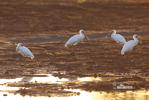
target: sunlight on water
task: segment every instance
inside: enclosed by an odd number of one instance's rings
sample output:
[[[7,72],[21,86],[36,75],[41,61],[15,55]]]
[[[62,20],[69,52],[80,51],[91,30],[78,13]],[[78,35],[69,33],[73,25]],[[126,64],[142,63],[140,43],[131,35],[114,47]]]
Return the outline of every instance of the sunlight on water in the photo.
[[[20,94],[15,95],[11,93],[5,92],[1,92],[0,95],[0,100],[49,100],[49,98],[47,97],[34,97],[28,96],[24,96],[18,95]],[[7,96],[2,96],[5,94],[7,94]]]
[[[79,81],[101,81],[103,79],[100,77],[96,78],[92,77],[85,77],[81,78],[78,78]]]
[[[35,82],[35,81],[39,83],[59,83],[67,81],[70,81],[68,79],[64,78],[61,79],[57,77],[52,76],[51,74],[47,74],[47,77],[32,77],[30,81],[31,82]]]
[[[79,78],[76,80],[81,81],[105,81],[115,79],[117,77],[95,77],[97,78],[93,77],[82,77],[84,78]]]
[[[21,88],[16,87],[12,87],[4,86],[0,86],[0,91],[7,91],[11,90],[11,91],[15,90],[19,90]]]
[[[69,81],[69,80],[65,78],[61,78],[61,79],[57,77],[55,77],[50,74],[43,74],[47,76],[48,77],[25,77],[21,78],[9,79],[0,79],[0,84],[3,84],[13,82],[18,82],[22,81],[31,82],[46,83],[59,83],[67,81]]]
[[[14,79],[0,79],[0,84],[4,84],[10,82],[17,82],[21,81],[22,78],[18,78]]]
[[[75,100],[79,99],[80,100],[80,99],[89,100],[125,100],[127,97],[127,100],[149,100],[149,91],[142,90],[136,91],[119,92],[108,92],[110,93],[104,92],[88,92],[80,90],[74,89],[75,90],[71,90],[69,91],[80,92],[80,95],[76,96],[64,97],[50,97],[36,96],[38,97],[30,96],[24,96],[24,97],[20,95],[19,94],[15,95],[11,93],[5,92],[1,92],[0,94],[0,98],[1,98],[0,100],[10,100],[10,99],[17,100]],[[3,94],[7,94],[7,96],[3,96]]]
[[[0,87],[0,100],[12,100],[10,99],[17,100],[75,100],[79,99],[90,100],[125,100],[127,97],[127,100],[149,100],[149,91],[145,90],[129,91],[122,92],[118,91],[112,92],[104,92],[102,91],[98,92],[92,91],[94,92],[90,92],[78,89],[64,89],[67,91],[75,92],[80,93],[79,95],[63,97],[55,97],[37,96],[23,96],[19,94],[8,93],[14,90],[18,90],[23,87],[7,87],[7,83],[14,82],[20,82],[24,81],[31,82],[48,83],[56,83],[58,84],[69,81],[68,79],[64,78],[60,79],[57,77],[52,76],[51,74],[47,74],[46,77],[28,77],[12,79],[0,79],[1,84]],[[100,81],[108,79],[109,78],[96,77],[98,78],[90,77],[85,77],[83,78],[79,78],[76,80],[80,82],[89,81]]]
[[[100,93],[98,92],[94,92],[92,95],[92,100],[100,100],[98,99],[102,100],[106,100],[104,99],[109,100],[115,100],[113,99],[119,100],[123,100],[127,98],[127,100],[149,100],[145,98],[147,96],[148,98],[148,91],[140,90],[141,91],[137,91],[131,92],[133,91],[119,92],[108,93],[104,92]],[[139,93],[144,93],[142,95]]]

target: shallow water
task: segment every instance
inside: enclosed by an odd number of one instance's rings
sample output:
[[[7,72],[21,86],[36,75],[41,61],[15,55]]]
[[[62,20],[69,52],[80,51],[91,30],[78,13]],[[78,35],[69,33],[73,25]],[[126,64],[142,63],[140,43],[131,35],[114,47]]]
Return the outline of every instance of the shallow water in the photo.
[[[92,100],[148,100],[149,98],[149,91],[141,90],[137,91],[133,91],[132,93],[132,91],[122,92],[123,93],[119,92],[114,93],[116,92],[109,93],[105,92],[89,92],[78,90],[75,91],[79,91],[80,93],[80,95],[78,96],[62,97],[44,97],[36,96],[38,97],[30,96],[24,96],[24,97],[18,94],[16,95],[5,92],[1,92],[0,94],[0,98],[3,100],[4,98],[4,100],[8,100],[13,99],[18,100],[22,99],[20,100],[74,100],[78,99],[81,100],[79,99]],[[3,94],[8,94],[8,96],[3,96]]]
[[[76,95],[64,96],[60,97],[56,97],[40,96],[41,95],[34,96],[30,96],[26,95],[24,96],[17,93],[14,93],[12,92],[20,89],[24,87],[20,87],[6,86],[10,83],[15,83],[24,82],[35,83],[33,84],[39,83],[43,83],[54,84],[54,83],[58,84],[62,84],[69,81],[69,79],[65,78],[60,79],[57,77],[55,77],[50,74],[45,74],[45,77],[29,77],[25,79],[25,78],[7,79],[0,79],[0,82],[4,82],[0,84],[0,100],[9,100],[11,99],[18,100],[22,99],[20,100],[74,100],[78,99],[93,100],[125,100],[127,97],[127,100],[148,100],[149,98],[149,90],[137,90],[129,91],[131,90],[124,91],[122,92],[118,90],[116,91],[111,92],[97,91],[93,91],[91,92],[80,89],[64,89],[64,90],[73,92],[77,93]],[[97,77],[99,78],[91,77],[84,77],[80,78],[75,79],[77,80],[72,80],[79,83],[83,82],[98,81],[111,80],[111,78],[107,77]],[[42,76],[41,74],[40,76]]]
[[[145,2],[146,0],[141,1],[137,0],[133,3],[128,3],[134,1],[134,0],[126,0],[122,2],[115,2],[115,0],[70,0],[68,3],[68,0],[29,0],[24,2],[24,0],[10,2],[10,0],[3,0],[0,4],[1,13],[0,17],[1,21],[0,30],[0,93],[0,100],[51,100],[75,100],[77,99],[94,100],[149,100],[148,93],[149,95],[149,73],[149,58],[149,45],[149,17],[149,7],[147,3],[139,3],[141,2]],[[122,45],[116,43],[109,37],[112,29],[116,29],[118,33],[122,34],[127,40],[131,40],[133,34],[138,34],[141,44],[136,46],[133,51],[129,52],[124,56],[119,55]],[[64,48],[64,44],[72,35],[77,34],[81,27],[85,30],[86,34],[91,40],[89,41],[83,41],[74,47]],[[16,52],[15,51],[16,43],[23,42],[25,46],[31,49],[36,58],[33,61],[23,57]]]
[[[31,48],[35,53],[36,57],[42,65],[38,66],[36,62],[28,60],[25,62],[23,57],[20,56],[21,59],[16,60],[13,58],[19,55],[14,53],[14,49],[10,49],[10,55],[4,56],[5,50],[2,51],[1,59],[4,65],[0,68],[5,72],[0,74],[3,79],[0,79],[0,99],[10,100],[12,97],[16,100],[29,100],[27,99],[34,100],[74,100],[78,99],[95,100],[111,100],[115,99],[120,100],[125,100],[127,97],[127,100],[148,100],[148,96],[149,92],[146,87],[148,76],[145,76],[143,69],[147,69],[148,61],[148,48],[147,44],[148,40],[148,36],[144,37],[143,45],[138,45],[134,52],[130,52],[125,56],[120,56],[119,52],[122,46],[115,43],[112,39],[104,37],[106,33],[99,35],[94,34],[89,36],[93,39],[89,42],[82,42],[75,47],[71,47],[68,49],[64,48],[64,44],[54,39],[55,38],[60,38],[56,35],[53,35],[53,39],[48,37],[43,41],[45,37],[32,39],[27,39],[22,41],[33,43],[35,43]],[[111,82],[116,81],[117,86],[113,86],[114,83]],[[62,37],[61,42],[64,42],[65,38]],[[114,88],[118,86],[123,86],[120,88]],[[140,56],[145,57],[140,59]],[[38,41],[39,45],[36,44]],[[10,79],[5,79],[5,77],[8,78]],[[127,38],[132,38],[131,36]],[[16,42],[15,40],[11,42]],[[40,74],[45,73],[47,74]]]

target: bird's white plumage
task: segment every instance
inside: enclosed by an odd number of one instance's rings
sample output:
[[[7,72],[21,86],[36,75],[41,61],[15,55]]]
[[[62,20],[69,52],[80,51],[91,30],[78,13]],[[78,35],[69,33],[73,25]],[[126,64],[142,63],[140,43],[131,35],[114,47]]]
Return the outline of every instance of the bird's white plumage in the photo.
[[[118,43],[123,43],[123,45],[126,41],[125,38],[121,35],[120,34],[116,34],[116,30],[112,30],[111,38],[113,39]]]
[[[18,43],[17,48],[16,46],[16,51],[22,55],[23,56],[28,57],[32,59],[34,59],[34,55],[32,53],[27,47],[23,46],[22,47],[22,43]]]
[[[126,54],[124,53],[131,50],[138,44],[139,40],[137,39],[137,35],[135,34],[134,33],[133,38],[135,40],[131,40],[125,43],[121,51],[121,55],[122,55]]]
[[[66,47],[71,44],[73,45],[77,45],[80,41],[84,39],[84,36],[80,35],[75,35],[73,36],[66,42],[65,47]]]
[[[84,31],[85,30],[80,30],[80,34],[75,35],[69,38],[69,40],[65,43],[65,47],[67,47],[69,45],[76,45],[82,40],[86,37],[87,39],[89,38],[85,36]]]

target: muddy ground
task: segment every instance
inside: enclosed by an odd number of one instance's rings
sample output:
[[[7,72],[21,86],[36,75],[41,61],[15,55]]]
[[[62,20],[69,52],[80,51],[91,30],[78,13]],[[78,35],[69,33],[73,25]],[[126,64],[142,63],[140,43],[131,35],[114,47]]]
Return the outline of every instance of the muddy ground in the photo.
[[[122,82],[127,85],[131,85],[135,87],[135,89],[148,89],[149,87],[148,82],[149,84],[149,45],[149,18],[148,20],[149,12],[149,2],[145,1],[146,0],[140,1],[113,1],[105,0],[107,1],[93,0],[46,0],[4,0],[6,1],[0,0],[0,70],[0,78],[13,78],[33,76],[35,74],[52,74],[61,78],[68,78],[71,80],[75,79],[79,77],[108,77],[112,79],[108,80],[101,81],[80,83],[73,81],[68,82],[60,85],[56,84],[52,84],[22,83],[12,83],[7,85],[13,86],[17,86],[30,87],[30,89],[22,89],[16,92],[25,95],[43,95],[52,96],[48,93],[55,95],[62,94],[59,96],[68,96],[67,93],[71,95],[73,93],[63,90],[70,88],[77,88],[86,90],[91,91],[115,91],[113,88],[113,82]],[[139,35],[139,39],[141,42],[133,51],[129,52],[124,56],[120,55],[120,51],[123,45],[115,43],[108,35],[112,29],[116,29],[118,33],[120,33],[125,36],[127,40],[132,39],[132,35],[135,33]],[[91,40],[89,41],[83,41],[79,44],[77,46],[66,48],[63,46],[69,37],[77,33],[80,29],[84,29]],[[35,60],[31,60],[28,58],[24,58],[15,51],[16,43],[23,42],[25,46],[31,49],[35,56]],[[75,95],[79,95],[79,93],[74,93]]]

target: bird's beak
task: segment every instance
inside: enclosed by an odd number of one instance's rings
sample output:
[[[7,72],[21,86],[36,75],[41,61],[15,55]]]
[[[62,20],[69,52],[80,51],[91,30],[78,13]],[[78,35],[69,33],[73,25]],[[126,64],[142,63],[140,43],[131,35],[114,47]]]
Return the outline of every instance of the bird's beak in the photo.
[[[142,43],[143,45],[142,41],[139,41],[140,46]]]
[[[91,39],[86,35],[85,34],[85,39],[89,41]]]
[[[142,41],[142,37],[141,36],[137,36],[137,37],[139,41],[140,46],[142,43],[143,45]]]
[[[111,37],[111,34],[113,33],[107,33],[105,37],[106,38]]]

